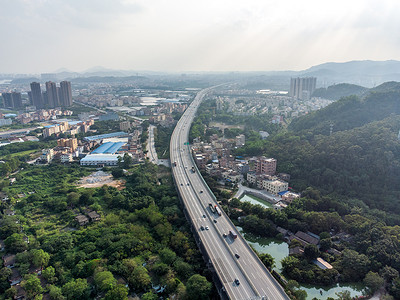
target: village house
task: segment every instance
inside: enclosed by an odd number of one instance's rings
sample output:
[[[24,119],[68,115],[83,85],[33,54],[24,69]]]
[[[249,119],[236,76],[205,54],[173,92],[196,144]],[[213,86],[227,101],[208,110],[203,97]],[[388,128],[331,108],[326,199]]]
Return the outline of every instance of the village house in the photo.
[[[92,211],[88,213],[88,218],[89,216],[90,221],[95,222],[93,221],[98,221],[102,218],[101,217],[96,211]]]
[[[75,219],[79,225],[79,226],[83,226],[89,223],[89,219],[84,215],[79,215],[75,217]]]
[[[16,255],[12,254],[8,254],[10,255],[3,256],[3,266],[9,268],[13,268],[15,265],[16,259]]]

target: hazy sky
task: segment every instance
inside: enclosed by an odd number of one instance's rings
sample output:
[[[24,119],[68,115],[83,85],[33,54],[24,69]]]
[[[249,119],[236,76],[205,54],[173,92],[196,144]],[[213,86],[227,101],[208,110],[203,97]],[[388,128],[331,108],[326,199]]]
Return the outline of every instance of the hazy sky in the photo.
[[[103,66],[109,68],[131,70],[179,71],[240,71],[299,70],[328,61],[338,62],[369,59],[376,60],[400,59],[400,1],[394,0],[201,0],[0,0],[0,73],[35,73],[52,72],[62,67],[78,72],[94,66]]]

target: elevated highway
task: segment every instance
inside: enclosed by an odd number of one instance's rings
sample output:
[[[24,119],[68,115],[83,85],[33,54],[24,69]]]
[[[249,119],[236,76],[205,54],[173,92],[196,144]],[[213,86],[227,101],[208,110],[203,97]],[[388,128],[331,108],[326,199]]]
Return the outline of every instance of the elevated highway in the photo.
[[[212,87],[200,91],[177,124],[171,137],[170,148],[170,156],[173,175],[177,189],[185,208],[185,213],[190,220],[195,235],[208,265],[215,273],[217,280],[217,285],[221,298],[238,299],[252,299],[273,300],[290,299],[279,284],[262,263],[237,230],[233,224],[222,210],[221,216],[210,209],[209,204],[219,207],[215,197],[196,168],[188,145],[189,131],[198,107],[205,95],[216,87]],[[236,234],[237,238],[229,234],[230,230]]]

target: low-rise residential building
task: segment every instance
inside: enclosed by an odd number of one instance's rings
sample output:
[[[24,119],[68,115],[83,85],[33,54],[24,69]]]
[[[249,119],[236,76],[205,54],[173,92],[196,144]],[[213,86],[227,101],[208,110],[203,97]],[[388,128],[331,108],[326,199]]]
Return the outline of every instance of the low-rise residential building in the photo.
[[[259,157],[257,161],[255,163],[255,169],[256,173],[260,174],[273,175],[276,173],[277,160],[273,158],[267,158],[263,156],[261,157]]]
[[[40,157],[40,160],[45,162],[48,163],[53,159],[54,155],[54,150],[52,149],[44,149],[43,148],[42,153]]]
[[[255,172],[248,172],[247,175],[247,181],[250,183],[248,184],[256,185],[257,181],[257,176]]]
[[[263,180],[262,183],[262,188],[275,195],[278,195],[278,193],[289,190],[288,189],[288,183],[280,180]]]
[[[61,163],[65,163],[72,162],[73,160],[73,158],[72,153],[64,153],[66,154],[62,154],[60,158]]]
[[[67,139],[63,138],[57,140],[57,145],[61,147],[67,147],[71,148],[72,151],[75,151],[77,149],[78,145],[77,139],[75,138],[71,138]]]
[[[298,231],[296,234],[291,236],[290,239],[291,240],[295,239],[300,242],[303,246],[310,244],[317,245],[319,244],[319,238],[316,237],[301,231]]]
[[[281,196],[281,200],[288,204],[289,204],[295,199],[300,198],[300,194],[299,194],[292,192],[287,192],[285,193]]]
[[[236,136],[236,145],[237,147],[241,147],[245,145],[245,135],[243,134],[239,134],[241,135]]]
[[[128,131],[131,127],[131,122],[129,121],[122,121],[124,122],[120,122],[120,130],[123,131]]]
[[[75,219],[79,225],[79,226],[83,226],[89,223],[89,219],[84,215],[79,215],[75,217]]]
[[[229,170],[221,173],[223,179],[224,179],[229,182],[234,183],[235,183],[239,182],[241,177],[240,174],[232,170]]]
[[[275,210],[281,210],[287,207],[287,204],[284,203],[280,201],[276,203],[273,205],[273,206]]]
[[[11,286],[13,286],[20,283],[22,281],[22,277],[18,269],[16,268],[12,268],[12,272],[8,279]]]
[[[203,154],[199,153],[194,153],[193,158],[194,156],[194,160],[196,164],[199,169],[205,169],[206,163],[206,159]]]
[[[3,256],[3,266],[9,268],[14,268],[16,261],[16,255],[12,254],[8,254],[10,255]]]
[[[101,217],[96,211],[92,211],[88,213],[88,216],[90,220],[90,221],[94,222],[92,221],[98,221],[102,218]]]
[[[11,209],[5,209],[4,213],[6,214],[4,215],[10,216],[14,216],[15,215],[15,211]]]

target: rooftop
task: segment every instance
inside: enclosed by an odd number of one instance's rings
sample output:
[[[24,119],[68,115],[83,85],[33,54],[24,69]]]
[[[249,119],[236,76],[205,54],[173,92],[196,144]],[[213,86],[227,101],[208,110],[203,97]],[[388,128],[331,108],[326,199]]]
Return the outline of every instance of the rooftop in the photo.
[[[81,162],[90,161],[114,161],[118,160],[118,156],[120,156],[121,155],[111,154],[90,154],[85,157],[81,159]]]
[[[102,145],[93,151],[92,152],[91,154],[114,154],[126,143],[120,142],[109,142],[102,144]]]
[[[86,137],[83,139],[87,141],[101,140],[107,138],[123,136],[128,136],[128,133],[124,132],[115,132],[113,133],[105,134],[92,136]]]

